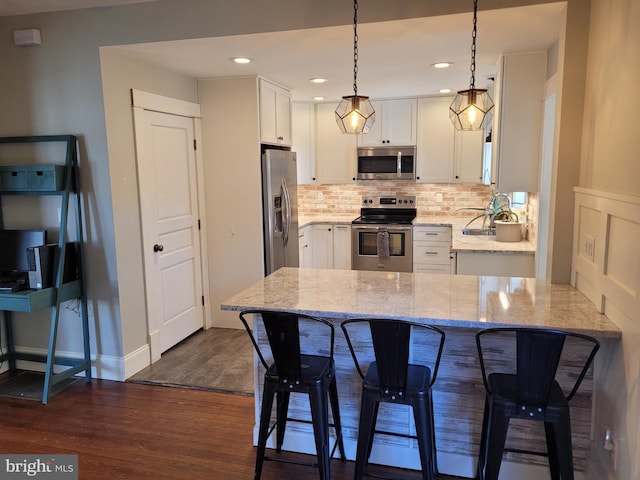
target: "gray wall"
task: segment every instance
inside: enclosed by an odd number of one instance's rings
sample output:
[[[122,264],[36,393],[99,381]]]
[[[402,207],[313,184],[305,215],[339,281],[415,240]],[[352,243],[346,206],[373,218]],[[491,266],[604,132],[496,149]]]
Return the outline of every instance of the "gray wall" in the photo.
[[[266,2],[251,0],[162,0],[136,5],[0,18],[0,57],[4,61],[0,79],[0,135],[71,133],[81,136],[82,181],[87,222],[87,238],[90,308],[95,332],[92,339],[94,353],[107,365],[101,375],[111,378],[123,378],[122,361],[146,345],[146,324],[141,272],[142,260],[139,243],[140,233],[137,218],[137,197],[132,134],[121,120],[124,116],[124,90],[133,87],[192,100],[194,92],[188,79],[157,81],[152,78],[153,68],[131,65],[107,51],[100,56],[100,47],[135,43],[348,24],[352,22],[352,5],[342,0],[319,2],[308,0],[274,0]],[[471,3],[466,0],[443,2],[371,0],[359,13],[361,22],[388,20],[470,11]],[[23,28],[40,28],[43,42],[41,47],[21,48],[13,47],[11,31]],[[484,0],[482,9],[501,8],[529,3],[551,3],[546,1],[528,2]],[[101,59],[105,62],[101,73]]]

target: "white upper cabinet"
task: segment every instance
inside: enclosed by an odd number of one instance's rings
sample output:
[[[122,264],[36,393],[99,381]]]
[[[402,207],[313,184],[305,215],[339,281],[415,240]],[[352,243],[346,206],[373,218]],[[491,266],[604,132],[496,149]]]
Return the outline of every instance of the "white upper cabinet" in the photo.
[[[291,117],[291,95],[289,91],[264,79],[260,79],[259,83],[260,101],[260,134],[262,143],[279,145],[290,146],[292,142]]]
[[[451,183],[454,175],[454,128],[449,118],[449,107],[453,97],[430,97],[418,99],[417,159],[416,164],[416,181],[422,183]]]
[[[316,181],[320,184],[337,184],[354,183],[356,179],[356,139],[357,135],[343,134],[340,130],[335,120],[335,110],[338,103],[316,104]]]
[[[315,104],[294,102],[292,105],[292,151],[297,152],[297,174],[298,184],[314,184],[316,179],[315,166],[316,131],[315,112]]]
[[[416,167],[416,181],[422,183],[481,183],[484,137],[483,131],[456,131],[449,117],[449,107],[454,97],[426,97],[418,100],[417,158]]]
[[[365,146],[381,146],[388,145],[395,146],[416,145],[417,101],[416,98],[409,99],[375,100],[371,102],[375,111],[375,121],[371,129],[368,134],[358,136],[358,145]]]
[[[484,147],[484,130],[474,130],[472,131],[455,131],[454,164],[454,182],[467,183],[482,183],[483,153]],[[452,128],[453,124],[449,122]]]
[[[495,86],[495,108],[492,138],[492,180],[500,192],[538,192],[538,176],[541,145],[541,133],[547,57],[545,52],[511,54],[502,56],[498,62]]]

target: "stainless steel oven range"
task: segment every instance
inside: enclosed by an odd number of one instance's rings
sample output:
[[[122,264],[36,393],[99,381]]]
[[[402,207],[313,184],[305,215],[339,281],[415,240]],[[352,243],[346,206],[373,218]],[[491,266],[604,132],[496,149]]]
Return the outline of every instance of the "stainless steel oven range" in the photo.
[[[352,270],[378,270],[398,272],[412,272],[412,223],[417,214],[415,196],[378,196],[362,198],[361,216],[352,221]]]

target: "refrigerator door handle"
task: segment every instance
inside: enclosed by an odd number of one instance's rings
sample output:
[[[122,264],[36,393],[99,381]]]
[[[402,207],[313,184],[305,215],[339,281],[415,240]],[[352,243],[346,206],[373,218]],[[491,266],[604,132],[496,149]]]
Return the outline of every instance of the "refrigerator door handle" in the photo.
[[[285,178],[282,178],[281,183],[281,189],[284,200],[283,205],[284,220],[283,225],[283,240],[284,246],[287,246],[290,231],[291,221],[291,206],[289,193],[286,182]]]

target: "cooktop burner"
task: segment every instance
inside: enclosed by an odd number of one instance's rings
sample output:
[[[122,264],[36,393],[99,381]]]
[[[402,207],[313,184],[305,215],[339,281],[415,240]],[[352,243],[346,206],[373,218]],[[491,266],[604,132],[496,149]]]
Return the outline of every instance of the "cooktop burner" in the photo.
[[[415,196],[393,197],[381,197],[363,197],[362,201],[361,216],[352,221],[352,224],[400,224],[404,225],[411,224],[416,217],[417,211],[415,204]]]

